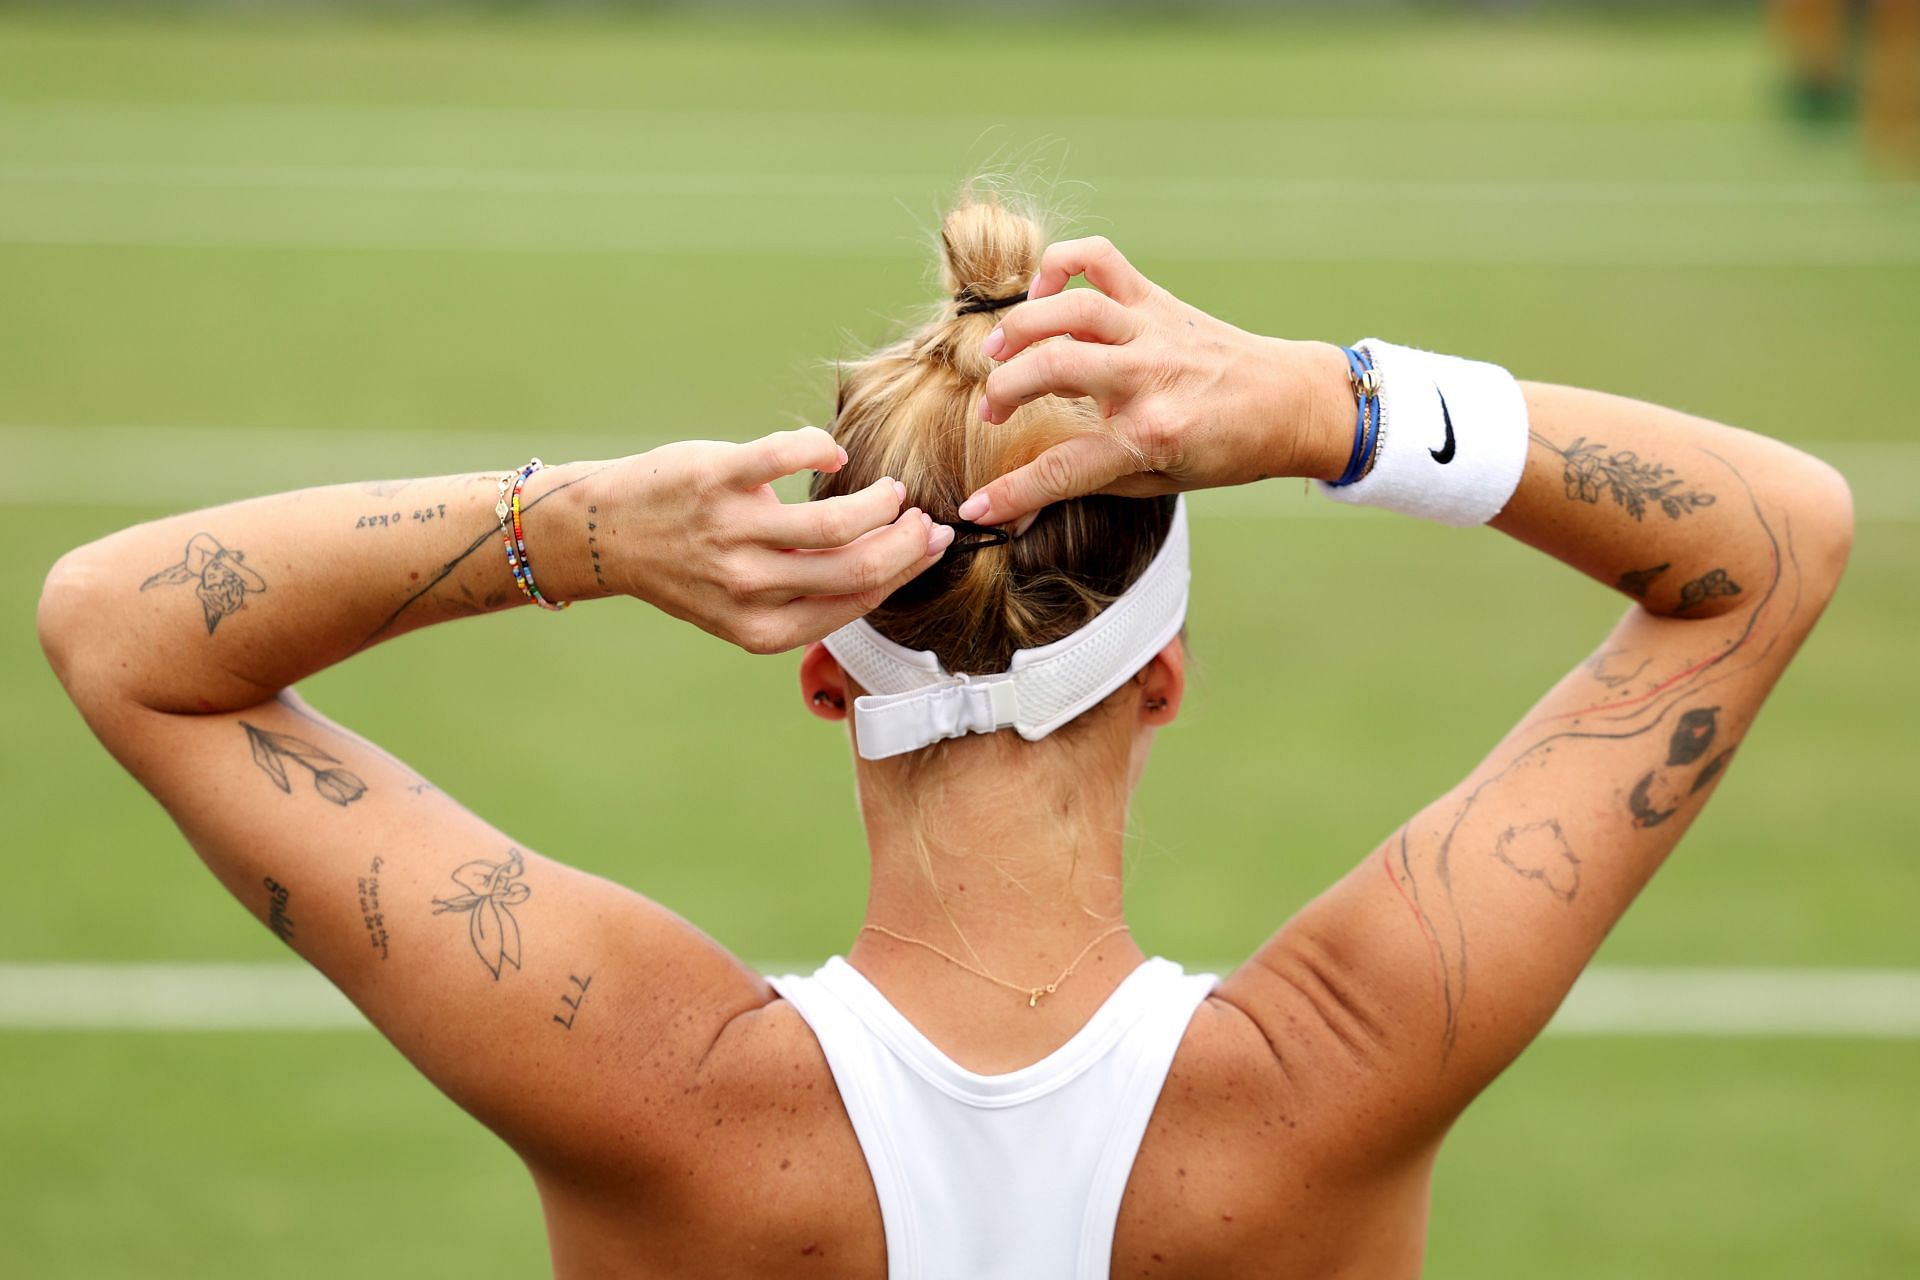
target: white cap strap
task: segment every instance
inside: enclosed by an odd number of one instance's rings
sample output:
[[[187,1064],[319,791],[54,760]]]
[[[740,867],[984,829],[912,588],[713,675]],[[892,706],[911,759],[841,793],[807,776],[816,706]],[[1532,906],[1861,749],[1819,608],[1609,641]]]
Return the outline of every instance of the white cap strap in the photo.
[[[1145,572],[1118,599],[1078,630],[1045,646],[1016,651],[1006,672],[981,675],[949,674],[932,652],[907,649],[883,636],[862,618],[827,636],[824,645],[851,677],[871,692],[855,700],[855,731],[860,756],[877,760],[916,750],[940,740],[1012,727],[1026,740],[1038,740],[1088,710],[1146,665],[1184,626],[1190,576],[1186,502],[1179,497],[1167,538]]]

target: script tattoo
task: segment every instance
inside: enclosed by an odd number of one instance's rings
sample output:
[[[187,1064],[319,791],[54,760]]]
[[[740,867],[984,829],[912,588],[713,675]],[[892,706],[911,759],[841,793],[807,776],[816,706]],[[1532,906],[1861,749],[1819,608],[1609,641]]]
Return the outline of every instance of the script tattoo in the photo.
[[[1731,579],[1723,568],[1716,568],[1699,578],[1683,584],[1677,610],[1687,610],[1713,597],[1741,594],[1741,587]]]
[[[242,608],[247,594],[266,592],[267,583],[244,563],[245,551],[226,549],[208,532],[194,534],[187,542],[182,561],[154,573],[141,584],[141,593],[158,586],[195,584],[195,593],[202,605],[207,633],[212,636],[221,620]]]
[[[1573,852],[1558,821],[1553,818],[1519,827],[1509,827],[1499,836],[1492,855],[1523,878],[1538,882],[1556,897],[1569,904],[1575,899],[1580,883],[1580,860]]]
[[[265,877],[263,883],[269,894],[269,910],[268,925],[272,932],[283,942],[291,947],[294,939],[294,923],[286,912],[290,898],[289,891],[272,877]]]
[[[291,793],[291,784],[285,761],[291,760],[311,773],[315,791],[334,804],[344,807],[359,799],[367,790],[366,784],[356,775],[342,767],[338,758],[306,740],[292,735],[266,731],[244,721],[239,723],[246,733],[253,760],[283,793]]]
[[[1596,505],[1606,494],[1638,522],[1650,506],[1656,506],[1673,520],[1714,503],[1714,495],[1692,489],[1666,465],[1641,460],[1634,450],[1609,450],[1607,445],[1580,436],[1563,449],[1535,431],[1530,438],[1563,459],[1563,480],[1568,499]]]
[[[1671,567],[1668,562],[1656,566],[1622,573],[1617,582],[1618,589],[1639,598],[1645,598],[1653,581]]]
[[[521,967],[521,934],[512,908],[523,904],[530,896],[530,887],[518,882],[525,870],[521,852],[514,847],[503,862],[476,860],[464,864],[450,874],[454,882],[467,892],[453,897],[433,899],[434,913],[466,912],[469,916],[469,935],[474,950],[497,982],[505,966]]]
[[[589,552],[593,572],[597,586],[605,588],[607,584],[604,576],[597,534],[599,526],[597,505],[590,504],[587,509],[588,514],[587,523]]]
[[[385,861],[377,855],[371,859],[369,872],[356,880],[358,903],[372,948],[377,951],[383,961],[389,957],[389,937],[380,900],[380,887],[379,874]]]
[[[592,981],[591,975],[584,979],[570,974],[569,981],[574,990],[561,996],[561,1003],[569,1008],[569,1012],[564,1018],[557,1014],[553,1014],[553,1022],[560,1024],[566,1031],[571,1031],[581,1005],[584,1001]]]

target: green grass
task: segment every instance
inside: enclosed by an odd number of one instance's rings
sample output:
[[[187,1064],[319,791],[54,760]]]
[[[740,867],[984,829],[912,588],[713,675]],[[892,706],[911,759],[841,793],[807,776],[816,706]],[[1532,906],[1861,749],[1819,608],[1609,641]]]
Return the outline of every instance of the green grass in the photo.
[[[440,19],[392,24],[0,20],[0,434],[11,452],[0,494],[85,495],[89,476],[119,478],[97,502],[12,506],[0,630],[0,793],[10,814],[5,960],[279,959],[275,944],[217,891],[161,814],[93,743],[36,655],[30,612],[41,574],[62,549],[175,504],[412,466],[500,467],[459,440],[486,431],[553,458],[573,439],[748,436],[825,410],[825,359],[879,336],[927,297],[920,243],[945,191],[975,166],[1013,159],[1176,291],[1251,328],[1303,337],[1388,336],[1500,359],[1520,372],[1654,397],[1827,451],[1854,442],[1913,446],[1920,345],[1920,195],[1875,180],[1841,138],[1804,136],[1768,116],[1771,65],[1756,31],[1731,22],[1414,22],[1384,37],[1367,25],[1165,25],[1071,34],[1000,16],[964,27]],[[1297,492],[1200,501],[1192,630],[1202,662],[1187,716],[1162,743],[1141,800],[1131,872],[1142,939],[1178,958],[1239,956],[1406,814],[1456,779],[1618,611],[1611,597],[1502,539],[1347,513],[1300,519]],[[526,1275],[544,1264],[537,1208],[513,1160],[368,1035],[0,1035],[0,1233],[11,1272],[56,1277],[233,1273]],[[844,946],[861,907],[863,855],[840,738],[801,713],[789,659],[751,659],[636,605],[496,618],[412,637],[310,682],[307,693],[533,845],[653,894],[749,957],[807,959]],[[1920,1159],[1896,1137],[1920,1126],[1912,1045],[1580,1040],[1542,1044],[1463,1122],[1440,1168],[1432,1276],[1895,1275],[1920,1263]],[[1912,784],[1915,450],[1847,451],[1865,517],[1848,583],[1707,816],[1603,952],[1610,963],[1918,966]],[[540,755],[515,767],[490,748],[502,666],[540,673],[519,714]],[[59,427],[212,427],[188,457],[154,444],[94,457]],[[385,431],[447,433],[429,459]]]

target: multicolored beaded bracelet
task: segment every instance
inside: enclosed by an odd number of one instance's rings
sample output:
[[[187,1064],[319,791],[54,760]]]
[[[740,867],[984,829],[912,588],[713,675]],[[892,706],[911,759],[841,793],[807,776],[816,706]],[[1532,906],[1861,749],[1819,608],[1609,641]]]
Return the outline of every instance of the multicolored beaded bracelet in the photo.
[[[521,492],[527,480],[545,465],[536,456],[523,466],[502,474],[498,485],[500,497],[494,512],[499,520],[509,567],[516,584],[529,599],[544,609],[557,612],[568,608],[571,602],[550,602],[542,595],[535,583],[528,556],[521,515]]]

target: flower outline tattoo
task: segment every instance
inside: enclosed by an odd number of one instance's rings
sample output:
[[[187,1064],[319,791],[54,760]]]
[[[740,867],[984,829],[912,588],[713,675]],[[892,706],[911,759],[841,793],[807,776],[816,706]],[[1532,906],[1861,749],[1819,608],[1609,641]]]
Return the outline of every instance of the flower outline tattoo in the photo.
[[[451,873],[451,879],[467,892],[454,897],[433,899],[434,915],[461,911],[469,914],[469,938],[477,955],[498,982],[505,965],[521,968],[521,934],[511,909],[530,898],[530,887],[518,881],[526,872],[520,850],[513,847],[504,863],[481,860],[467,862]]]
[[[245,551],[225,548],[210,533],[200,532],[192,536],[186,545],[182,561],[154,573],[141,584],[140,591],[144,592],[156,586],[196,583],[195,594],[202,605],[208,635],[214,633],[221,619],[243,608],[247,594],[267,591],[267,585],[260,575],[245,565]]]
[[[242,721],[254,762],[283,793],[291,793],[291,786],[284,760],[291,759],[311,772],[316,791],[324,798],[343,808],[362,797],[367,789],[366,784],[356,775],[344,768],[338,758],[306,740],[293,735],[271,732]]]

